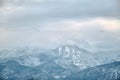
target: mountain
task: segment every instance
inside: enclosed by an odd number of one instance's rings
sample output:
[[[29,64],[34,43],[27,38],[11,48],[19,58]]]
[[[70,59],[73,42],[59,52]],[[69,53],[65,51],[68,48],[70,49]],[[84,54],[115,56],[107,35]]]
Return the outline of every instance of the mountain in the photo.
[[[113,62],[120,61],[120,50],[107,50],[105,51],[100,51],[93,53],[93,56],[99,61],[101,65],[104,64],[112,63]]]
[[[19,48],[14,49],[0,50],[0,80],[65,80],[63,79],[68,80],[119,80],[120,78],[120,62],[117,62],[120,60],[120,56],[118,56],[114,58],[110,59],[108,56],[108,60],[103,63],[99,63],[99,62],[94,55],[90,52],[86,50],[75,45],[63,45],[65,46],[60,46],[54,49],[44,51],[40,51],[42,50],[38,48]],[[6,55],[8,56],[6,58],[5,55]],[[6,54],[10,54],[8,55]],[[3,55],[3,59],[2,57]]]
[[[42,50],[44,49],[30,47],[25,47],[21,48],[10,48],[0,49],[0,62],[3,61],[4,58],[5,61],[10,59],[19,57],[27,55],[34,55],[39,54],[44,51]]]
[[[80,48],[74,45],[65,45],[54,49],[42,52],[38,49],[31,48],[33,49],[27,48],[13,49],[13,51],[11,50],[3,51],[5,52],[14,53],[12,54],[11,55],[9,59],[8,56],[0,60],[0,78],[4,80],[34,80],[32,79],[38,80],[42,79],[44,80],[48,80],[49,77],[49,80],[56,80],[63,79],[68,76],[81,70],[84,69],[98,65],[98,63],[96,59],[94,58],[90,52],[85,50],[85,49]],[[1,52],[3,52],[2,50]],[[17,55],[18,53],[18,57]],[[16,54],[16,58],[15,56]]]
[[[120,80],[120,62],[113,62],[113,63],[102,65],[90,68],[80,71],[77,73],[72,74],[65,79],[66,80]]]
[[[111,60],[109,61],[112,62],[120,61],[120,55],[119,55],[115,57]]]
[[[80,69],[84,69],[89,67],[93,67],[94,66],[99,65],[99,63],[90,52],[84,49],[77,47],[79,46],[73,45],[66,45],[59,47],[51,51],[53,52],[53,53],[64,59],[70,63],[80,68]]]
[[[38,66],[30,67],[32,66],[21,65],[18,61],[14,60],[10,60],[6,62],[0,64],[0,80],[27,80],[31,79],[40,80],[47,80],[52,77],[53,78],[57,78],[62,77],[62,74],[67,70],[63,68],[59,65],[53,60],[50,60],[45,63]]]
[[[44,51],[40,51],[42,50],[38,48],[18,48],[14,49],[0,50],[0,58],[1,56],[0,60],[1,58],[0,62],[5,61],[9,61],[7,60],[13,59],[15,58],[21,65],[30,66],[38,66],[42,64],[43,64],[43,63],[42,59],[46,56],[47,57],[46,61],[48,59],[49,61],[49,58],[54,58],[57,60],[55,61],[61,63],[61,66],[64,62],[64,64],[69,65],[73,65],[80,68],[80,69],[84,69],[85,68],[94,66],[99,65],[99,63],[90,52],[84,49],[77,47],[79,46],[71,45],[65,45],[63,46],[58,47],[55,49],[49,50],[42,52]],[[6,55],[8,56],[5,56]]]

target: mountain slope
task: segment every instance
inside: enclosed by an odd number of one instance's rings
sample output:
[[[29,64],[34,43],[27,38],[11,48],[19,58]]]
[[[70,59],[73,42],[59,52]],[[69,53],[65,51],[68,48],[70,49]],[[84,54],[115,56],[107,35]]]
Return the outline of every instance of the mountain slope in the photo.
[[[53,50],[53,53],[59,56],[60,57],[61,57],[66,60],[70,63],[74,65],[79,67],[80,69],[84,69],[89,67],[93,67],[94,66],[99,65],[99,63],[94,57],[93,55],[92,57],[92,54],[84,49],[78,47],[74,45],[64,45],[66,46],[62,46],[57,48]]]
[[[67,77],[65,80],[120,80],[120,62],[115,62],[113,63],[107,64],[99,66],[86,69],[79,72],[75,74],[73,74]]]
[[[85,49],[80,48],[74,45],[64,45],[66,46],[61,46],[55,49],[50,50],[43,52],[39,51],[39,49],[31,49],[33,50],[27,49],[22,49],[14,51],[14,54],[16,51],[16,54],[25,54],[23,55],[22,55],[10,58],[9,59],[5,58],[0,60],[0,78],[7,80],[33,80],[31,79],[38,80],[42,79],[45,80],[62,80],[68,76],[72,74],[76,73],[82,70],[87,68],[92,67],[99,65],[99,63],[90,52],[85,50]],[[12,53],[12,50],[11,51]]]

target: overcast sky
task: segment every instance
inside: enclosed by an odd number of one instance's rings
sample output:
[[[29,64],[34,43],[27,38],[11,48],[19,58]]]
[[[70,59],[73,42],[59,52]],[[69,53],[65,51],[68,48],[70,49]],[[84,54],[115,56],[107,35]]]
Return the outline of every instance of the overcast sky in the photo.
[[[82,47],[91,49],[92,50],[109,50],[107,49],[113,50],[117,49],[117,51],[120,47],[120,33],[119,4],[118,0],[4,0],[2,5],[0,8],[0,48],[11,48],[15,47],[32,46],[37,46],[43,48],[55,47],[60,45],[69,44],[74,44]]]

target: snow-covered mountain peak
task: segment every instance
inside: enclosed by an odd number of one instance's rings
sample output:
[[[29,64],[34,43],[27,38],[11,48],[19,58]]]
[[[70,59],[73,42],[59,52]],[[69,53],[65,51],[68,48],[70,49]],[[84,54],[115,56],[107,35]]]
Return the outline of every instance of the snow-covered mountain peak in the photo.
[[[53,50],[53,53],[59,56],[60,57],[64,58],[66,60],[76,66],[78,66],[82,69],[89,67],[91,67],[99,64],[92,54],[88,51],[84,49],[77,47],[79,46],[73,45],[66,45],[59,47]]]
[[[74,55],[76,53],[83,53],[81,54],[86,53],[87,53],[89,52],[84,49],[77,47],[79,46],[73,45],[64,45],[62,46],[61,46],[53,50],[55,52],[59,54],[59,55],[62,54],[63,56],[64,52],[66,54]]]
[[[43,52],[41,52],[41,49],[37,48],[27,48],[23,49],[25,48],[16,49],[13,51],[11,50],[9,53],[13,52],[12,53],[15,54],[16,57],[9,58],[11,59],[16,58],[17,62],[19,62],[19,64],[27,66],[38,66],[44,63],[45,62],[49,62],[47,61],[53,60],[59,62],[59,64],[62,64],[62,66],[65,66],[65,64],[72,65],[80,68],[81,69],[82,69],[95,66],[98,65],[98,62],[92,54],[88,51],[84,49],[77,47],[79,46],[73,45],[66,45],[58,47],[55,49],[50,50]]]

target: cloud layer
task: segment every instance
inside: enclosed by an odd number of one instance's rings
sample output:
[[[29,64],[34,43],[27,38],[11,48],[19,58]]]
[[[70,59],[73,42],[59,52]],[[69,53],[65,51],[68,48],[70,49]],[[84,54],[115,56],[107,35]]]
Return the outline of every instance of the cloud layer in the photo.
[[[21,26],[19,27],[26,26],[34,26],[39,23],[42,24],[43,22],[55,20],[70,19],[88,18],[97,17],[116,17],[117,19],[119,13],[118,8],[117,1],[113,0],[56,0],[58,1],[54,0],[5,0],[4,3],[3,7],[0,9],[2,13],[1,12],[2,17],[4,16],[5,21],[4,25],[8,26],[8,25],[12,27]]]
[[[65,44],[75,44],[82,47],[92,49],[92,48],[97,50],[98,49],[106,49],[104,50],[113,49],[119,49],[120,45],[119,43],[120,37],[120,30],[119,23],[120,25],[120,20],[114,19],[96,18],[92,19],[82,20],[84,19],[78,20],[65,20],[49,22],[43,25],[44,26],[36,27],[25,27],[13,28],[1,27],[0,30],[0,42],[1,46],[0,47],[6,47],[29,46],[36,46],[48,48],[52,46],[53,47]],[[114,28],[113,26],[114,24]]]
[[[0,14],[0,48],[4,48],[7,47],[11,48],[11,47],[32,46],[38,46],[44,48],[54,47],[59,45],[68,44],[75,44],[79,46],[93,50],[96,50],[119,49],[120,45],[119,41],[120,39],[120,24],[118,6],[116,1],[114,0],[56,0],[8,0],[4,0],[3,4],[0,8],[1,13]]]

